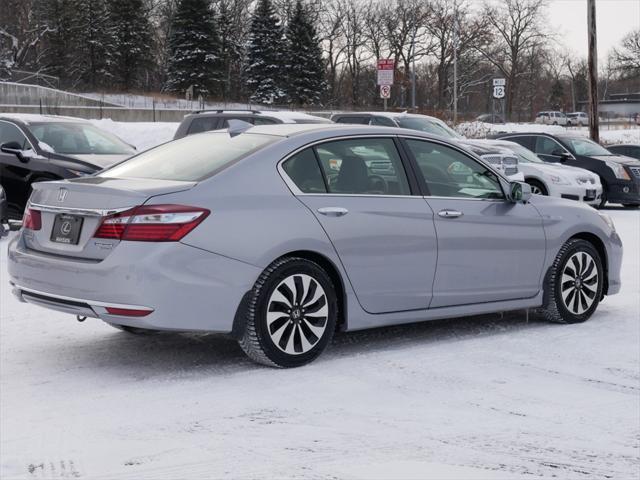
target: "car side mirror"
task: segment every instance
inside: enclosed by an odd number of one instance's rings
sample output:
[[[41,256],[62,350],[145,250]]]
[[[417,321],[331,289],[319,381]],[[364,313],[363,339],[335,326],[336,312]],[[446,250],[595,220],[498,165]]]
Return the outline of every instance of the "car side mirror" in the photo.
[[[509,200],[513,203],[527,203],[530,199],[532,194],[530,185],[524,182],[510,182]]]
[[[29,161],[29,158],[24,155],[21,146],[18,142],[13,141],[9,142],[0,145],[0,150],[4,153],[10,154],[14,154],[21,162],[25,163]]]
[[[563,163],[572,158],[571,154],[565,151],[560,149],[556,149],[550,154],[557,157],[559,157],[559,161]]]

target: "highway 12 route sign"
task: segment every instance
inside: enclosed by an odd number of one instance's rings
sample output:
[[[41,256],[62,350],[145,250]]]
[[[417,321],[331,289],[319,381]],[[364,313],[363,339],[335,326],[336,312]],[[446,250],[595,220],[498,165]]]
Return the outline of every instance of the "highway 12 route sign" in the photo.
[[[506,91],[505,86],[507,81],[503,78],[494,78],[493,81],[493,98],[496,99],[501,99],[505,97]]]

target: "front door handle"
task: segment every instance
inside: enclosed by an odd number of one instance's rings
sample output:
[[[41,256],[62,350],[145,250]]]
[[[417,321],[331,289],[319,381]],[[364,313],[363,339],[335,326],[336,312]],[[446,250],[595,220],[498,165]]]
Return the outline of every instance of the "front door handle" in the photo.
[[[440,211],[439,210],[438,214],[440,217],[447,218],[457,218],[463,216],[463,213],[459,211],[455,210],[447,209],[445,209]]]
[[[338,207],[323,207],[316,210],[321,214],[326,216],[335,217],[340,217],[345,215],[349,212],[346,208]]]

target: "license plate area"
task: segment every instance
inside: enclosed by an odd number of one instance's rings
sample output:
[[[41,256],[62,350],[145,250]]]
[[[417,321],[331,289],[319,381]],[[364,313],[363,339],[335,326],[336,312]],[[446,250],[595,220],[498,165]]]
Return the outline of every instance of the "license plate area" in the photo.
[[[66,214],[57,214],[54,223],[51,235],[51,242],[73,245],[78,245],[83,222],[83,217]]]

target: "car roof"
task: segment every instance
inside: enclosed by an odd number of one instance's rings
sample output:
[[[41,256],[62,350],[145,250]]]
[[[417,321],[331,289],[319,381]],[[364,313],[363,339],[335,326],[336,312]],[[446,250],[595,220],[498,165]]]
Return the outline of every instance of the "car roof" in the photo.
[[[88,123],[86,120],[78,118],[53,115],[28,114],[18,113],[0,113],[0,119],[16,121],[21,122],[26,125],[40,123]]]
[[[340,124],[334,123],[322,124],[279,124],[252,126],[239,134],[257,134],[275,136],[285,138],[297,137],[305,135],[316,136],[320,139],[335,137],[343,137],[353,135],[374,135],[395,136],[402,135],[414,137],[422,137],[426,139],[453,144],[457,144],[439,136],[413,130],[394,127],[376,126],[353,124]],[[228,130],[217,130],[200,133],[196,135],[205,135],[228,134]]]
[[[224,110],[204,110],[191,113],[188,115],[194,117],[205,116],[209,116],[213,117],[218,116],[226,116],[269,117],[278,119],[285,123],[295,123],[296,120],[301,120],[314,121],[320,123],[327,123],[331,121],[328,119],[303,112],[275,110],[265,110],[261,111],[255,110]]]
[[[406,117],[413,118],[419,118],[426,119],[439,122],[443,121],[435,117],[430,116],[421,114],[417,114],[405,112],[395,112],[373,111],[369,111],[367,112],[339,112],[332,115],[332,117],[344,116],[345,117],[351,116],[355,117],[360,116],[380,116],[393,119]]]

